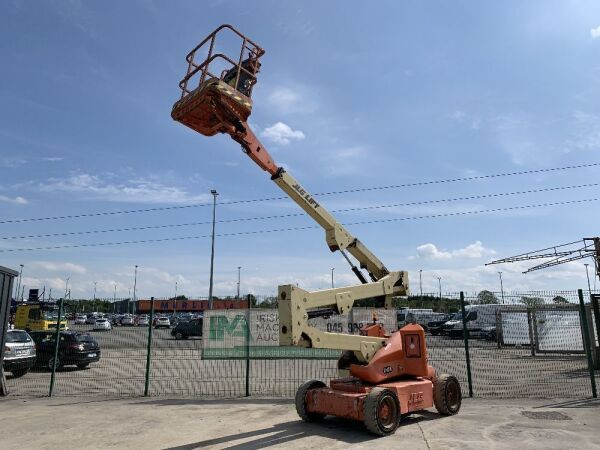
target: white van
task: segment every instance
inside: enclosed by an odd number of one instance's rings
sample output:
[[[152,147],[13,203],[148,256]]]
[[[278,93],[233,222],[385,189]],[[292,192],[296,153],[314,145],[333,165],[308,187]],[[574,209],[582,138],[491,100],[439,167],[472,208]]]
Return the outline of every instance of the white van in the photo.
[[[470,337],[482,337],[491,330],[496,328],[496,320],[497,312],[505,305],[495,304],[487,304],[483,305],[465,305],[466,319],[466,326]],[[462,312],[458,312],[453,316],[451,320],[445,323],[442,327],[442,334],[451,337],[463,337],[463,327]]]

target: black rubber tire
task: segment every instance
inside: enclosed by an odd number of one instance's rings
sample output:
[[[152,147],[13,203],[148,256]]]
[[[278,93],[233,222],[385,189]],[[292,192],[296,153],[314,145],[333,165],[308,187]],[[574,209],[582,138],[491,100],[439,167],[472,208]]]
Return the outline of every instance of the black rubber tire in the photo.
[[[179,332],[178,331],[175,335],[175,339],[178,340],[184,339],[184,337],[183,333]]]
[[[78,368],[84,370],[82,369],[86,369],[89,365],[89,363],[84,363],[82,364],[77,364],[77,366]]]
[[[52,371],[53,367],[53,363],[54,357],[52,357],[48,360],[47,365],[48,370]],[[62,362],[59,355],[59,357],[57,359],[56,370],[58,370],[62,368]]]
[[[317,422],[322,420],[325,416],[324,414],[314,413],[307,412],[306,407],[306,396],[309,390],[321,388],[326,386],[323,382],[316,380],[312,380],[305,383],[299,387],[296,393],[295,400],[296,411],[302,420],[306,422]]]
[[[373,388],[366,397],[364,403],[364,422],[366,427],[370,432],[380,436],[385,436],[394,433],[398,427],[401,419],[400,406],[396,394],[391,390],[383,388]],[[390,410],[389,417],[380,416],[380,408],[386,404]]]
[[[30,369],[28,367],[27,369],[23,369],[13,370],[12,373],[14,378],[18,378],[23,376],[28,373]]]
[[[455,415],[460,409],[462,399],[462,395],[460,385],[456,377],[447,374],[443,374],[436,379],[433,388],[433,397],[435,406],[438,412],[443,415]]]

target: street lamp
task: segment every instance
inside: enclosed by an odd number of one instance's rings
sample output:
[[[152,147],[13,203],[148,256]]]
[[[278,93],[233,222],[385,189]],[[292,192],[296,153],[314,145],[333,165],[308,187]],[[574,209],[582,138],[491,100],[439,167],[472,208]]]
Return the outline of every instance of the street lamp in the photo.
[[[67,296],[68,290],[68,286],[70,278],[70,276],[66,278],[65,287],[65,291],[64,298],[68,297]]]
[[[133,306],[132,311],[135,315],[136,301],[136,293],[137,277],[137,273],[138,265],[135,265],[134,274],[134,278],[133,297]]]
[[[113,304],[113,312],[115,311],[116,299],[116,297],[117,283],[114,283],[114,287]],[[121,312],[121,309],[120,310]]]
[[[439,289],[439,293],[440,303],[442,299],[442,295],[441,282],[442,277],[438,276],[437,279],[438,279]]]
[[[93,301],[94,307],[96,307],[96,295],[97,287],[97,283],[95,280],[94,284]]]
[[[18,281],[17,285],[16,290],[15,300],[19,300],[20,293],[21,291],[21,287],[22,273],[24,265],[22,264],[20,264],[20,269]]]
[[[175,316],[176,311],[177,293],[178,283],[179,282],[175,281],[175,294],[173,306],[173,313]]]
[[[238,275],[237,288],[237,300],[240,300],[240,291],[241,273],[241,266],[239,266],[237,267],[238,271]]]
[[[214,258],[215,229],[216,207],[216,199],[218,195],[217,191],[213,189],[211,193],[213,196],[213,209],[212,232],[211,255],[210,273],[209,294],[208,302],[209,304],[209,309],[212,309],[213,305],[213,280]]]
[[[333,290],[334,287],[334,269],[336,268],[331,268],[331,286]]]
[[[419,279],[420,293],[421,301],[423,296],[422,281],[422,269],[420,269],[419,272]]]
[[[504,304],[504,296],[503,285],[502,272],[500,271],[498,272],[500,280],[501,294],[502,301]]]

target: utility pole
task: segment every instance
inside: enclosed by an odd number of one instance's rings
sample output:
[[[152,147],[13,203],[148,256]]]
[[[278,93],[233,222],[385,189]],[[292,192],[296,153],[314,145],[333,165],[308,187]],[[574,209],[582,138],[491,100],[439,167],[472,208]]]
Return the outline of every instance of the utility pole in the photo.
[[[440,302],[441,304],[442,297],[441,280],[442,279],[439,275],[437,278],[438,279],[439,289],[439,294]]]
[[[502,301],[504,304],[504,297],[503,284],[502,273],[503,272],[499,271],[498,272],[500,279],[501,295]]]
[[[20,268],[18,282],[16,287],[16,291],[15,300],[18,301],[19,301],[19,297],[21,290],[21,286],[22,274],[24,265],[22,264],[20,264]]]
[[[420,293],[421,301],[423,296],[422,281],[422,269],[420,269],[419,272],[419,279]]]
[[[241,299],[240,298],[240,291],[241,273],[241,266],[239,266],[237,267],[238,271],[238,275],[237,288],[237,300]]]
[[[213,210],[212,231],[211,256],[210,271],[209,294],[208,302],[210,311],[213,307],[213,281],[214,259],[215,233],[216,204],[216,199],[218,195],[217,191],[213,189],[211,193],[213,196]]]
[[[66,279],[65,286],[65,293],[63,297],[66,298],[67,296],[68,290],[68,286],[70,278],[70,277],[69,275]]]
[[[138,265],[135,265],[134,273],[134,277],[133,296],[133,302],[132,313],[134,313],[135,315],[136,303],[136,291],[137,279],[137,275]]]
[[[334,286],[334,269],[336,268],[331,268],[331,287],[333,290]]]
[[[24,285],[22,286],[21,295],[21,301],[24,301],[24,293],[26,285]]]

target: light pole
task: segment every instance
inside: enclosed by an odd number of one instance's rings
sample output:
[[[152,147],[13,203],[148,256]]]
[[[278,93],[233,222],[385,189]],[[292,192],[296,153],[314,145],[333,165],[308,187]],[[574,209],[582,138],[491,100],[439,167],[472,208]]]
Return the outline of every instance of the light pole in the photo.
[[[501,294],[502,301],[504,304],[504,296],[503,285],[502,272],[500,271],[498,272],[500,280]]]
[[[421,301],[423,296],[422,281],[422,269],[420,269],[419,272],[419,279],[420,293]]]
[[[237,288],[237,300],[241,299],[240,298],[240,291],[241,273],[241,266],[239,266],[237,267],[238,271],[238,275]]]
[[[65,286],[65,293],[63,297],[66,298],[67,296],[68,290],[68,286],[70,278],[70,277],[69,275],[66,279]]]
[[[213,212],[212,229],[211,258],[210,271],[209,294],[208,302],[209,304],[209,309],[212,309],[213,305],[213,280],[214,258],[215,232],[216,205],[216,199],[218,195],[217,191],[213,189],[211,193],[213,196]]]
[[[114,287],[113,302],[113,311],[114,313],[116,302],[116,297],[117,283],[114,283]]]
[[[96,295],[97,287],[97,283],[95,280],[94,285],[93,302],[95,308],[96,305]]]
[[[438,279],[439,289],[439,293],[440,303],[442,299],[442,295],[441,282],[442,277],[438,276],[437,279]]]
[[[175,294],[173,308],[173,313],[175,316],[176,312],[176,308],[177,296],[178,283],[179,282],[175,281]]]
[[[133,297],[133,304],[132,311],[135,315],[136,301],[136,291],[137,277],[137,273],[138,265],[135,265],[134,274],[134,278]]]
[[[331,286],[333,290],[334,287],[334,272],[335,268],[332,267],[331,270]]]
[[[587,280],[588,284],[588,288],[590,297],[591,297],[591,286],[590,281],[588,268],[589,264],[587,263],[584,264],[584,265],[586,269]]]
[[[22,264],[20,264],[20,269],[18,281],[16,288],[16,291],[15,300],[19,301],[20,291],[21,293],[21,287],[22,273],[24,265]]]

